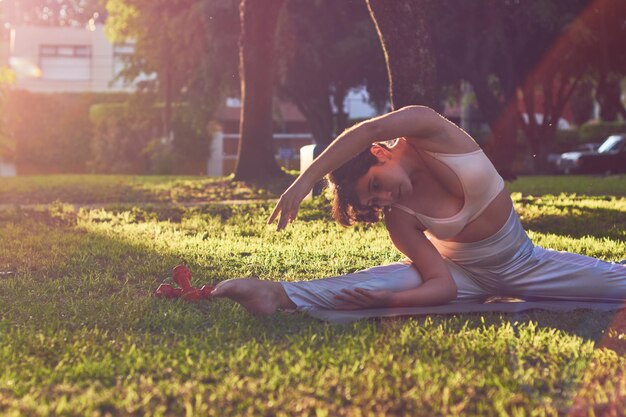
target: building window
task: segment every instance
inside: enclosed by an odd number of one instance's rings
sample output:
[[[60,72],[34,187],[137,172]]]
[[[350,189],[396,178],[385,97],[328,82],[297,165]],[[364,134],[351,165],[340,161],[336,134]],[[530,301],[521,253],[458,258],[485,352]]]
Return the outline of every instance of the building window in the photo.
[[[78,81],[87,81],[91,79],[91,46],[83,45],[41,45],[39,51],[39,57],[40,67],[42,71],[42,79],[53,80]]]

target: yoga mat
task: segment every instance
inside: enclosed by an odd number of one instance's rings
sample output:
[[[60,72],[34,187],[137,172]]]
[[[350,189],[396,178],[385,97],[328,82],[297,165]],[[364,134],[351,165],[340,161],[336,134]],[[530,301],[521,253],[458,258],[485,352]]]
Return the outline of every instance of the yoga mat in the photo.
[[[492,312],[515,313],[535,309],[562,312],[584,309],[600,311],[611,311],[626,308],[626,304],[622,302],[609,303],[601,302],[560,301],[508,301],[488,302],[483,304],[455,303],[437,306],[400,308],[390,308],[355,310],[307,310],[306,313],[319,319],[339,324],[347,323],[361,319],[380,317],[419,316],[434,314],[452,314],[475,313]]]

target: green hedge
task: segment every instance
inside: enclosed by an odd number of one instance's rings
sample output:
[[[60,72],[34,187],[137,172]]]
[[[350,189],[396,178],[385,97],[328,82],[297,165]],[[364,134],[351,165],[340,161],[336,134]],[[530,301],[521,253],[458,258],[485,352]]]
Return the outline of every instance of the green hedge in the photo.
[[[0,160],[7,162],[15,162],[15,143],[1,132],[0,133]]]
[[[11,91],[5,96],[3,120],[6,135],[15,145],[15,160],[20,174],[71,173],[82,173],[87,171],[87,162],[91,157],[91,144],[93,136],[93,127],[88,117],[90,105],[100,102],[120,101],[126,98],[126,94],[63,93],[45,94],[22,91]]]
[[[580,135],[583,142],[602,142],[610,135],[621,133],[626,133],[626,122],[612,122],[592,121],[581,126],[580,131]]]
[[[564,145],[569,144],[580,143],[584,142],[583,138],[581,137],[579,129],[569,129],[565,130],[557,130],[556,135],[556,141],[558,145]]]
[[[154,106],[154,96],[136,96],[126,93],[58,93],[46,94],[21,91],[9,91],[3,98],[1,120],[4,132],[0,137],[0,149],[16,162],[19,174],[78,173],[146,173],[199,174],[205,172],[210,143],[205,121],[185,105],[175,105],[173,118],[173,128],[176,138],[172,144],[163,145],[159,139],[161,128],[160,116],[163,106]]]
[[[90,119],[95,128],[92,157],[88,165],[92,172],[109,173],[191,174],[201,174],[205,172],[210,145],[206,122],[186,104],[174,103],[172,118],[173,142],[164,141],[161,134],[163,104],[154,105],[154,97],[134,97],[125,103],[110,103],[94,105],[90,110]]]

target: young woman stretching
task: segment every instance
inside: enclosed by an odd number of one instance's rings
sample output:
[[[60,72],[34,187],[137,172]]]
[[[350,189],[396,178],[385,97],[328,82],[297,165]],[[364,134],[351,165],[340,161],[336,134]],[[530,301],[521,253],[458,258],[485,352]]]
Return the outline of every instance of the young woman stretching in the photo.
[[[458,127],[431,109],[423,106],[410,106],[363,122],[341,134],[282,195],[269,219],[269,224],[278,218],[278,231],[296,218],[300,203],[316,183],[327,174],[334,192],[333,217],[343,225],[383,220],[393,243],[409,260],[338,277],[298,282],[273,282],[254,279],[233,279],[218,284],[212,296],[232,298],[254,314],[270,314],[279,309],[315,310],[360,309],[428,306],[456,302],[481,302],[491,296],[505,296],[531,300],[551,299],[619,302],[626,299],[626,266],[571,253],[548,250],[533,245],[521,225],[503,181],[492,164],[472,138]],[[375,143],[398,138],[393,146]]]

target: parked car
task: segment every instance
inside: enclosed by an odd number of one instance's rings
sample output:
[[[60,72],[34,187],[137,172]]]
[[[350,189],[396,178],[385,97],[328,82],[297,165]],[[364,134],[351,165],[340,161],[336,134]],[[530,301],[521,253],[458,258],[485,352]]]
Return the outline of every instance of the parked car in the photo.
[[[561,144],[552,152],[547,155],[547,160],[549,164],[552,168],[555,173],[563,172],[558,169],[557,164],[558,160],[560,159],[562,154],[566,153],[575,152],[581,152],[596,151],[600,147],[601,143],[597,143],[582,143],[574,145],[569,144]]]
[[[556,163],[557,171],[567,174],[573,173],[582,174],[601,174],[626,173],[626,134],[611,135],[603,142],[597,150],[588,150],[584,151],[568,152],[561,154]]]

